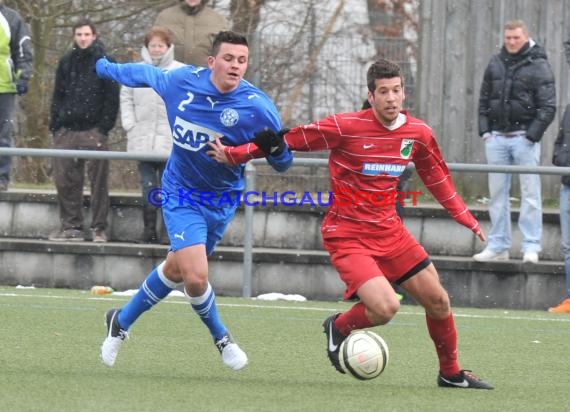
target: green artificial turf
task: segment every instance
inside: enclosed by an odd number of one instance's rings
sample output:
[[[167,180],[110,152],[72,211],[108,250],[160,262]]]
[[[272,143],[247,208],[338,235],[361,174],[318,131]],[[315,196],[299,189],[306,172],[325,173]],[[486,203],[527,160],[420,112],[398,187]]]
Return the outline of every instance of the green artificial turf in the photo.
[[[0,411],[122,411],[409,411],[567,411],[570,391],[570,316],[526,311],[482,310],[461,308],[454,311],[460,339],[460,364],[496,385],[493,391],[437,388],[437,362],[433,345],[427,334],[424,317],[418,306],[403,306],[390,325],[374,328],[386,341],[390,349],[390,361],[384,373],[374,380],[363,382],[335,372],[326,357],[321,322],[330,314],[350,307],[345,302],[272,302],[238,298],[217,298],[221,316],[249,357],[250,365],[238,373],[224,367],[206,329],[183,298],[169,298],[139,319],[131,330],[131,338],[124,343],[114,368],[107,368],[99,362],[99,347],[105,335],[103,316],[107,309],[123,305],[128,298],[115,296],[93,297],[86,292],[55,289],[20,289],[0,286]]]

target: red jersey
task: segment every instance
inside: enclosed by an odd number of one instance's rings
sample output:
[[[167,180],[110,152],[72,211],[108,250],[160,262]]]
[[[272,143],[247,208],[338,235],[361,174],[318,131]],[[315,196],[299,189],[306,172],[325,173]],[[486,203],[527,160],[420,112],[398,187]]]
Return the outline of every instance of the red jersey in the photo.
[[[399,177],[409,162],[414,162],[417,173],[433,195],[457,222],[476,232],[481,228],[456,190],[430,127],[424,122],[411,116],[404,111],[399,115],[398,126],[390,130],[377,120],[370,108],[359,112],[335,114],[316,122],[291,129],[284,137],[291,150],[303,151],[330,150],[329,162],[330,182],[333,199],[321,227],[323,238],[365,236],[395,236],[404,228],[396,212],[394,198]],[[231,163],[236,164],[266,155],[254,144],[250,143],[236,147],[227,147],[225,152]]]

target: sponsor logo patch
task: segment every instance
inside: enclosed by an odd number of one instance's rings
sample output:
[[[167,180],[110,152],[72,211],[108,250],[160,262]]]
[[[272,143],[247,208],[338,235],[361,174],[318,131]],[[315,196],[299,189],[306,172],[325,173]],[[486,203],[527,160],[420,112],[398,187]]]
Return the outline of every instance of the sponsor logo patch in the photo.
[[[400,176],[403,172],[407,166],[400,164],[393,164],[371,163],[363,163],[362,174],[373,176],[381,175],[383,174],[393,176]]]
[[[217,134],[215,131],[195,124],[187,121],[177,116],[175,119],[174,125],[172,131],[173,142],[178,146],[190,151],[197,151],[204,147],[208,141],[214,141]]]

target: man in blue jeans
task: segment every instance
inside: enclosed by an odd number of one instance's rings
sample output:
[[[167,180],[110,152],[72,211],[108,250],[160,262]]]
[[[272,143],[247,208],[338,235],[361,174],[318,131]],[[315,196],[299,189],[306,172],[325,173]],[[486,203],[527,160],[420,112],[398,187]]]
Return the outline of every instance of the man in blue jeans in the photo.
[[[504,33],[504,45],[500,52],[492,57],[485,71],[479,99],[479,135],[483,138],[488,165],[507,165],[538,166],[540,156],[540,141],[546,129],[554,119],[556,101],[554,76],[543,47],[537,44],[530,38],[525,23],[519,20],[506,22]],[[512,241],[510,207],[509,201],[512,175],[505,173],[490,173],[488,177],[490,196],[489,212],[492,226],[488,234],[488,245],[483,251],[472,256],[477,261],[509,260],[509,251]],[[521,248],[524,262],[538,263],[541,247],[542,223],[541,184],[539,175],[520,174],[521,201],[518,225],[523,237]]]

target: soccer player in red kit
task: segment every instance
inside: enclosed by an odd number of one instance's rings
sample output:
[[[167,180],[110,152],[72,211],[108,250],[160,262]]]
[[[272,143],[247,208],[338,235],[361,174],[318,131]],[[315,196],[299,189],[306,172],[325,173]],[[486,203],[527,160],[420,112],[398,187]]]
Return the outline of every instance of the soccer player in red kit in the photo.
[[[399,177],[409,162],[414,161],[417,173],[425,185],[456,221],[470,229],[484,242],[485,238],[478,222],[469,211],[455,188],[430,127],[401,109],[405,97],[403,77],[399,65],[383,59],[372,64],[367,73],[368,99],[372,108],[352,113],[334,114],[322,120],[279,132],[268,130],[256,134],[254,142],[235,147],[224,146],[218,141],[211,144],[210,156],[218,161],[233,164],[242,164],[254,158],[269,156],[274,152],[280,153],[288,145],[290,149],[298,151],[330,150],[329,162],[330,182],[333,199],[321,226],[324,247],[330,252],[331,261],[346,285],[345,299],[358,297],[359,301],[346,312],[334,314],[325,320],[323,325],[327,340],[327,352],[332,365],[343,374],[338,357],[339,346],[352,330],[367,328],[388,323],[396,314],[400,305],[391,283],[398,284],[425,309],[427,326],[430,336],[434,342],[439,360],[438,385],[442,387],[493,389],[492,385],[459,366],[457,334],[448,294],[441,284],[436,270],[424,249],[405,228],[397,214],[394,202],[381,201],[395,192]]]

